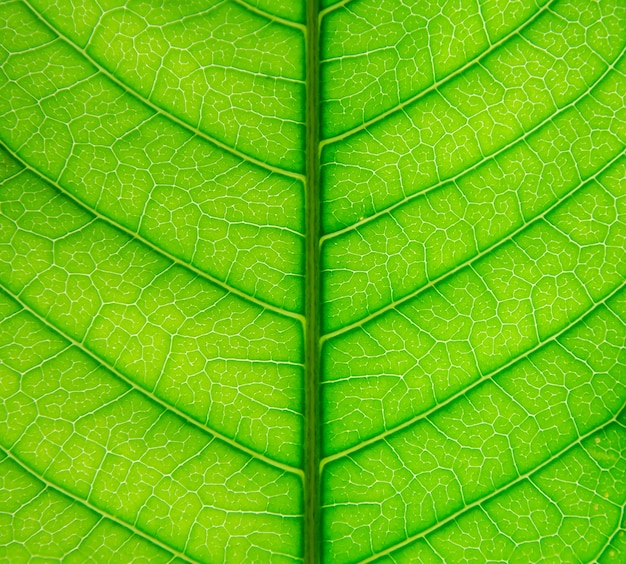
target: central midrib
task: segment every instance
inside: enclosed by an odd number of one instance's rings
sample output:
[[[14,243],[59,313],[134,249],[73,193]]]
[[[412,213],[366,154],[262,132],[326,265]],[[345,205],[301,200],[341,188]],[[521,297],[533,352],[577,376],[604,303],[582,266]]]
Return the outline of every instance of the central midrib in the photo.
[[[305,384],[304,491],[304,563],[309,564],[317,564],[321,560],[320,481],[319,463],[320,441],[319,423],[320,419],[319,391],[320,341],[319,329],[320,311],[320,286],[319,273],[320,253],[319,249],[320,227],[319,170],[319,81],[318,71],[319,59],[319,13],[318,0],[307,0],[306,39],[306,204],[306,266],[305,309]]]

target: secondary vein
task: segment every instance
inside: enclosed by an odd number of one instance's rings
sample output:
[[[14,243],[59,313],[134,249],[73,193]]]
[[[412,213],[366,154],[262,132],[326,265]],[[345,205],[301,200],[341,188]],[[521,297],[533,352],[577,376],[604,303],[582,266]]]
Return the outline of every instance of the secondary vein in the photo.
[[[520,474],[515,478],[501,487],[467,505],[426,529],[408,537],[404,540],[386,548],[360,561],[359,564],[367,564],[412,543],[418,539],[423,537],[458,519],[472,509],[480,507],[489,500],[496,497],[502,493],[509,490],[515,485],[527,479],[532,480],[535,475],[558,459],[577,447],[590,437],[614,424],[624,404],[620,408],[613,417],[601,425],[577,437],[574,441],[566,445],[550,456],[540,464],[524,473]]]
[[[26,472],[42,482],[48,488],[57,491],[68,498],[80,504],[89,508],[98,514],[112,521],[140,537],[188,563],[194,563],[199,562],[189,557],[183,553],[164,543],[157,538],[150,535],[133,525],[122,520],[113,514],[108,512],[84,499],[79,497],[68,490],[47,480],[44,476],[37,473],[33,470],[16,455],[10,450],[1,448],[0,452],[4,452],[10,460],[11,460]]]
[[[513,138],[501,147],[490,154],[482,156],[479,160],[455,174],[439,180],[433,184],[413,193],[406,195],[401,199],[376,211],[360,220],[322,236],[320,240],[321,244],[357,229],[385,215],[390,215],[395,210],[427,194],[444,185],[455,182],[472,172],[478,169],[486,163],[495,160],[513,147],[527,140],[536,132],[553,122],[591,94],[594,89],[599,86],[610,73],[616,70],[626,51],[626,44],[615,59],[606,67],[602,73],[589,84],[587,88],[566,104],[558,108],[518,137]]]
[[[553,342],[558,342],[558,338],[563,335],[593,313],[600,307],[604,305],[614,296],[626,287],[626,282],[622,282],[602,298],[598,300],[589,308],[573,319],[564,327],[549,337],[536,343],[536,345],[521,354],[514,357],[496,369],[482,375],[469,385],[423,412],[418,414],[402,423],[344,450],[337,452],[322,459],[320,463],[320,469],[331,462],[354,454],[373,444],[384,440],[406,428],[410,427],[427,418],[486,382],[493,379],[514,365]]]
[[[417,288],[405,295],[396,299],[366,316],[360,319],[324,335],[321,338],[322,343],[329,341],[341,335],[363,326],[387,313],[412,300],[426,291],[436,286],[445,280],[452,278],[455,274],[467,267],[475,264],[496,249],[500,248],[520,233],[526,230],[532,225],[542,220],[553,210],[557,208],[573,195],[597,178],[625,155],[625,148],[623,147],[593,174],[583,179],[576,188],[565,193],[542,212],[529,220],[525,220],[516,228],[503,238],[494,242],[471,257],[463,261],[451,269],[431,279],[425,284]]]
[[[264,162],[222,142],[157,105],[122,81],[106,68],[99,63],[81,47],[49,22],[45,17],[32,6],[28,0],[21,0],[46,27],[78,52],[101,73],[127,93],[154,111],[213,145],[259,167],[277,174],[302,181],[305,179],[302,174],[277,167]]]
[[[93,352],[82,343],[50,322],[45,316],[24,302],[22,298],[7,287],[4,282],[0,280],[0,288],[26,311],[47,327],[70,343],[98,364],[104,367],[111,373],[142,395],[153,401],[164,409],[173,413],[198,430],[208,434],[236,449],[273,467],[298,476],[302,479],[304,474],[301,469],[289,465],[275,460],[246,446],[193,418],[173,405],[169,404],[152,392],[140,386],[127,376]]]
[[[73,202],[113,228],[122,232],[145,245],[155,252],[183,268],[231,293],[248,302],[278,314],[298,321],[303,324],[303,316],[264,301],[240,290],[200,269],[192,264],[184,261],[153,243],[138,232],[130,229],[97,211],[63,187],[59,182],[50,178],[29,163],[17,153],[3,142],[0,142],[1,147],[26,169],[34,174],[44,182],[52,186]]]
[[[434,82],[428,87],[374,117],[367,120],[361,124],[335,136],[324,139],[320,144],[321,148],[352,136],[360,131],[366,130],[369,127],[408,106],[432,92],[437,91],[445,84],[452,81],[456,77],[462,74],[468,69],[484,59],[491,53],[506,43],[512,38],[519,34],[534,22],[554,4],[558,0],[550,0],[536,12],[519,26],[515,28],[480,54],[477,58],[472,59],[451,73]]]

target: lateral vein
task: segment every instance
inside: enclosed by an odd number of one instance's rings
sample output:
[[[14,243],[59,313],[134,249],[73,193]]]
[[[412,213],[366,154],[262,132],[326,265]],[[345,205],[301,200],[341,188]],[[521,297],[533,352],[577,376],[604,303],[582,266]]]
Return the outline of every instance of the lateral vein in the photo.
[[[3,142],[0,142],[0,147],[4,148],[8,153],[26,169],[33,173],[44,182],[52,186],[79,206],[102,221],[147,246],[155,252],[181,267],[192,272],[196,275],[218,286],[227,292],[233,294],[250,303],[278,314],[298,321],[302,324],[304,320],[302,315],[280,308],[248,294],[209,274],[190,263],[184,261],[153,243],[138,232],[132,230],[94,209],[62,186],[58,181],[50,178],[33,166]]]
[[[4,452],[6,456],[26,472],[40,481],[48,488],[59,492],[75,502],[87,507],[99,515],[112,521],[136,535],[168,552],[169,553],[189,563],[196,564],[200,564],[200,561],[195,560],[167,544],[152,536],[133,525],[122,520],[113,514],[97,506],[85,499],[81,498],[67,489],[50,481],[42,475],[38,474],[9,449],[1,448],[0,452]]]
[[[8,288],[4,282],[0,280],[0,288],[20,305],[26,311],[58,335],[62,337],[98,364],[104,367],[110,372],[144,397],[148,398],[166,410],[172,412],[203,433],[208,434],[236,449],[273,467],[298,476],[303,480],[303,470],[275,460],[246,446],[193,418],[178,408],[166,402],[150,391],[140,386],[127,376],[120,372],[117,368],[94,353],[82,343],[53,324],[43,315],[26,303],[23,299]]]
[[[40,12],[33,7],[29,0],[21,0],[30,10],[46,27],[78,52],[101,73],[134,98],[150,108],[155,112],[215,146],[241,159],[264,169],[280,175],[299,180],[303,182],[305,178],[303,174],[284,169],[271,165],[228,145],[178,117],[157,105],[124,82],[119,79],[111,72],[99,63],[81,47],[47,20]]]
[[[592,307],[583,312],[560,330],[537,344],[520,355],[514,357],[498,368],[488,373],[482,374],[479,378],[469,385],[423,412],[390,429],[376,435],[358,444],[323,458],[320,463],[321,469],[331,462],[351,455],[375,443],[382,441],[406,428],[410,427],[427,418],[484,383],[494,378],[506,370],[557,339],[591,314],[626,287],[626,282],[622,282],[601,299],[594,303]]]
[[[480,62],[495,50],[504,44],[510,39],[517,35],[549,9],[558,0],[550,0],[536,12],[519,26],[511,31],[484,51],[476,58],[470,60],[460,67],[451,73],[436,81],[428,87],[391,108],[353,128],[341,134],[324,139],[319,143],[322,149],[326,146],[337,142],[347,138],[383,120],[389,116],[431,93],[441,88],[441,86],[449,82],[464,72],[469,68]]]
[[[449,523],[457,519],[472,509],[482,506],[484,503],[508,490],[517,484],[527,479],[532,479],[533,476],[554,462],[559,458],[583,443],[587,439],[597,433],[607,428],[615,422],[621,410],[624,407],[624,403],[614,416],[601,425],[591,430],[584,434],[580,435],[573,441],[547,458],[547,459],[535,467],[522,474],[519,474],[516,478],[489,494],[478,499],[424,530],[408,537],[405,540],[395,544],[360,561],[359,564],[368,564],[381,557],[410,544]]]

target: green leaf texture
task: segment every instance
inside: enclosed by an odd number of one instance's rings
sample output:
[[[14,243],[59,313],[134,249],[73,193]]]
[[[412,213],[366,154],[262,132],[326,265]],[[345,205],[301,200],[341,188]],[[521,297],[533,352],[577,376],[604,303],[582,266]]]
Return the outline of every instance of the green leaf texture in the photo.
[[[26,0],[0,0],[0,562],[385,563],[583,563],[626,563],[626,8],[624,0],[334,0]]]

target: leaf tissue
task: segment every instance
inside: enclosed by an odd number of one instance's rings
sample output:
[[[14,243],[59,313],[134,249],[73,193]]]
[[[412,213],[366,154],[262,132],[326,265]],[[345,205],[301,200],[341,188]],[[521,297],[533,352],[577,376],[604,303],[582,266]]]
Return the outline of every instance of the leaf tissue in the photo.
[[[626,2],[619,0],[0,0],[0,560],[4,562],[94,562],[336,564],[576,563],[624,564],[626,551]]]

